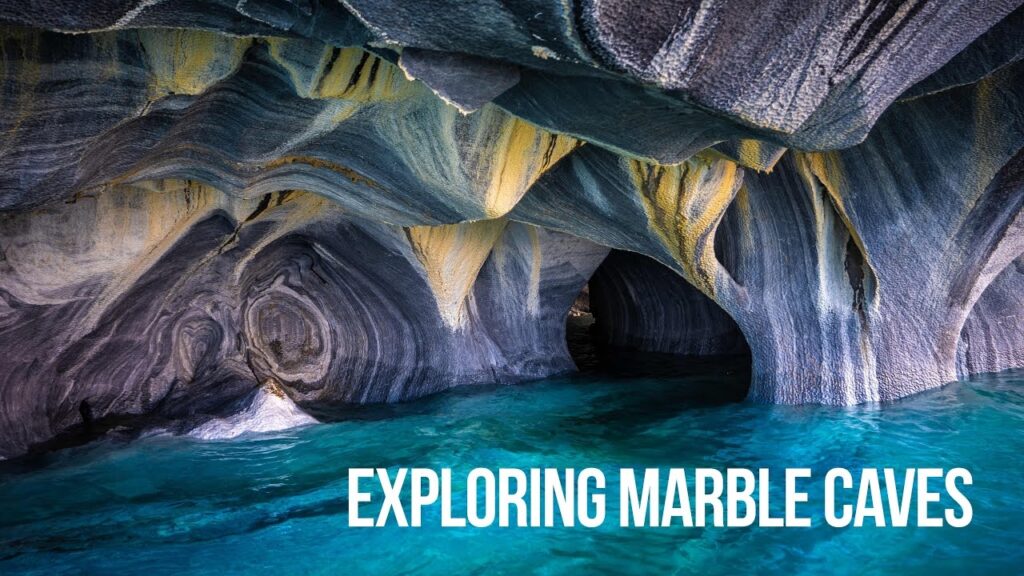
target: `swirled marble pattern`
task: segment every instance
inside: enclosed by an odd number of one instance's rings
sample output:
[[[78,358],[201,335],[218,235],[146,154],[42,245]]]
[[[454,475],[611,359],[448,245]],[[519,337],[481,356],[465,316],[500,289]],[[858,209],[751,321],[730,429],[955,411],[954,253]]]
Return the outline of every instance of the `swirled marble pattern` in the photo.
[[[887,2],[779,1],[481,0],[477,2],[373,0],[104,0],[83,8],[65,0],[0,1],[0,458],[86,438],[114,428],[152,426],[209,437],[301,423],[339,403],[392,402],[466,384],[521,381],[571,370],[563,322],[576,294],[591,280],[602,334],[613,344],[684,354],[713,354],[749,346],[752,362],[751,401],[846,404],[899,398],[973,372],[1021,366],[1021,339],[1012,318],[1020,298],[1019,259],[1024,251],[1024,77],[1021,0]]]
[[[304,189],[329,197],[356,213],[395,224],[436,224],[499,217],[512,207],[538,175],[580,144],[575,139],[545,132],[490,105],[468,117],[443,102],[421,84],[407,80],[398,66],[359,48],[337,48],[304,40],[273,39],[255,41],[200,32],[131,31],[84,35],[63,35],[17,30],[3,36],[5,61],[12,82],[0,101],[5,113],[0,119],[0,209],[20,209],[85,193],[110,183],[130,183],[166,178],[199,180],[227,192],[252,197],[284,189]]]
[[[676,271],[725,309],[740,327],[752,349],[755,373],[750,396],[763,401],[852,403],[896,398],[955,379],[959,331],[976,299],[999,270],[1024,250],[1016,220],[1024,200],[1020,176],[1024,118],[1020,93],[1024,69],[1018,64],[1001,68],[982,81],[893,105],[863,145],[834,152],[788,154],[768,173],[740,169],[713,154],[701,153],[676,166],[651,165],[590,146],[580,150],[543,176],[511,213],[512,218],[576,234],[616,248],[648,254]]]
[[[564,320],[573,300],[608,250],[584,240],[515,223],[459,224],[469,229],[456,247],[480,253],[480,263],[456,283],[468,289],[457,293],[444,292],[431,268],[448,257],[452,244],[416,244],[410,230],[349,216],[332,202],[308,193],[281,192],[255,200],[236,199],[201,185],[165,182],[158,189],[116,188],[75,202],[3,217],[0,236],[4,252],[0,282],[0,346],[4,376],[0,384],[0,454],[18,453],[63,434],[148,421],[182,430],[245,408],[255,397],[264,401],[266,387],[302,407],[348,402],[378,402],[412,398],[461,384],[519,381],[574,369],[565,346]],[[471,230],[483,224],[490,230],[481,237]],[[449,305],[463,315],[453,325]]]

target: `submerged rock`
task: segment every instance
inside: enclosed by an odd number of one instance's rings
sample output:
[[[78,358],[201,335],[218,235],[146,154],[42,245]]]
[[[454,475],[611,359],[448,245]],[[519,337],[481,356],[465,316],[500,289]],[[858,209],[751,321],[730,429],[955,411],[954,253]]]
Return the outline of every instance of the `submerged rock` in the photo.
[[[316,419],[299,409],[276,383],[271,382],[257,390],[249,405],[244,410],[226,417],[207,421],[190,431],[188,435],[202,440],[229,439],[245,434],[279,431],[316,423]]]

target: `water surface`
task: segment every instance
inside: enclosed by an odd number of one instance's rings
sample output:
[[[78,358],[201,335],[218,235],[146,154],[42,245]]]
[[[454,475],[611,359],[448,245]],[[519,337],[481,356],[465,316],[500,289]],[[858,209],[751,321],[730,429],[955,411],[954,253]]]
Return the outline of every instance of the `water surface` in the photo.
[[[673,378],[579,376],[516,386],[454,391],[412,403],[350,411],[345,421],[228,441],[201,441],[178,437],[153,437],[129,442],[106,440],[0,469],[0,574],[320,574],[363,573],[412,574],[743,573],[934,574],[971,572],[1018,573],[1024,565],[1021,426],[1024,421],[1024,372],[978,377],[888,405],[849,408],[764,406],[730,402],[743,375],[720,369]],[[612,480],[620,467],[767,467],[775,471],[794,466],[813,468],[818,482],[831,467],[967,467],[976,483],[965,490],[974,507],[974,521],[968,528],[835,529],[818,522],[811,529],[717,528],[620,529],[617,525],[617,498],[609,496],[608,519],[601,528],[355,529],[347,528],[346,470],[353,467],[453,467],[457,477],[475,467],[601,467]],[[820,485],[811,484],[812,508],[819,502]]]

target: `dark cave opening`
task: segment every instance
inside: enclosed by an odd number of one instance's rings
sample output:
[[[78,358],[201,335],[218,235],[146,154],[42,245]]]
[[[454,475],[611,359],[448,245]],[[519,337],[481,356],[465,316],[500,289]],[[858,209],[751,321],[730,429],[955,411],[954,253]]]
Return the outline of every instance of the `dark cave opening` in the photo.
[[[581,377],[616,379],[651,378],[677,382],[684,389],[683,400],[699,403],[728,403],[744,400],[749,389],[751,374],[750,350],[737,325],[721,308],[672,270],[651,258],[630,252],[613,250],[577,297],[566,318],[566,343]]]
[[[580,373],[586,374],[600,371],[600,365],[598,349],[599,340],[592,333],[595,320],[590,307],[590,285],[588,281],[577,296],[566,318],[566,342],[571,357]]]

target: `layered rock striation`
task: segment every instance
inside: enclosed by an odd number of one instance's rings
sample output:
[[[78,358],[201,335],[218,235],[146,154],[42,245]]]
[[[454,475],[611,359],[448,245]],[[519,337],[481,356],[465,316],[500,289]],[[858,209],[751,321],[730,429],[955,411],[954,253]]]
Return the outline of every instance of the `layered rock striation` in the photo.
[[[402,228],[351,216],[327,199],[304,192],[283,192],[243,201],[201,185],[165,182],[157,189],[113,188],[93,198],[3,217],[3,321],[0,432],[5,453],[17,452],[80,425],[115,426],[144,417],[181,430],[242,407],[265,386],[302,406],[394,401],[440,391],[454,384],[514,382],[572,370],[565,342],[564,319],[574,299],[608,250],[585,240],[502,219],[430,228]]]
[[[686,355],[750,352],[752,401],[843,404],[895,399],[974,373],[1024,366],[1019,316],[1024,194],[1024,9],[1019,1],[870,3],[829,0],[805,3],[485,0],[479,2],[106,0],[85,7],[54,1],[0,3],[0,456],[7,457],[118,427],[160,427],[207,437],[309,422],[309,414],[340,403],[394,402],[466,384],[521,381],[573,370],[563,322],[576,296],[588,282],[599,333],[613,346]]]

